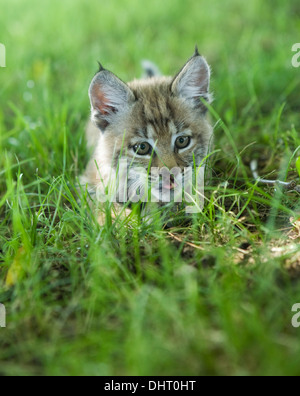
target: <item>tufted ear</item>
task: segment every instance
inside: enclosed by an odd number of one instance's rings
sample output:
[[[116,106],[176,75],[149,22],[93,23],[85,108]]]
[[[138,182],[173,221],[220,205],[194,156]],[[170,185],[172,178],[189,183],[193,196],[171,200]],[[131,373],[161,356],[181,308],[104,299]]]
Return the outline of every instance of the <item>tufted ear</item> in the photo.
[[[174,94],[181,97],[186,100],[189,101],[194,108],[199,108],[203,111],[207,110],[205,106],[198,98],[204,98],[209,104],[211,101],[211,96],[209,92],[210,82],[210,74],[211,76],[210,68],[208,64],[205,59],[198,52],[196,47],[196,51],[193,57],[189,60],[178,74],[174,79],[172,83],[171,89]]]
[[[134,94],[128,86],[111,72],[106,70],[101,67],[100,71],[95,76],[90,86],[89,93],[92,111],[92,121],[103,131],[114,121],[114,117],[119,113],[125,112],[129,110],[130,106],[135,100]]]

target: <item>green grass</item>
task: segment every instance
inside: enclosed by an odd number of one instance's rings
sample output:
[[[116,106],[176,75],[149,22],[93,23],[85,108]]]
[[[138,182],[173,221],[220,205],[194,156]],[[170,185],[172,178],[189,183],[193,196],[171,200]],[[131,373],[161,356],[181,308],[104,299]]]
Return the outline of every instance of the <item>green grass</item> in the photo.
[[[290,240],[291,218],[299,215],[299,195],[256,185],[249,169],[250,160],[259,159],[260,175],[297,181],[296,162],[300,150],[299,97],[300,69],[291,68],[292,45],[299,41],[299,1],[229,1],[225,2],[190,0],[153,0],[73,1],[0,0],[1,41],[7,48],[7,69],[0,69],[0,299],[7,309],[7,329],[0,329],[0,375],[300,375],[300,330],[291,327],[292,305],[300,301],[299,239]],[[135,219],[131,225],[120,220],[102,227],[98,226],[83,197],[79,197],[74,186],[88,159],[84,138],[84,129],[89,113],[87,90],[99,60],[125,80],[140,76],[140,59],[152,59],[167,74],[174,74],[193,52],[195,42],[213,67],[213,89],[216,98],[210,113],[215,127],[215,149],[219,151],[212,159],[213,179],[207,189],[207,201],[203,214],[196,216],[190,225],[164,229],[161,217],[150,226]]]

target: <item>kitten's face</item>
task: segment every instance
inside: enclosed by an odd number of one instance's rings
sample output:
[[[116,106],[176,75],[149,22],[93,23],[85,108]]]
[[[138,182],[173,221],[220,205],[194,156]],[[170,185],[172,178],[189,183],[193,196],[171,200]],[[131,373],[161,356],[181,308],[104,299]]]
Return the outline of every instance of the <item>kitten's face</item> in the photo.
[[[126,158],[128,165],[128,189],[134,190],[141,188],[145,178],[149,177],[159,191],[168,193],[176,183],[174,179],[164,182],[159,177],[159,173],[162,168],[167,168],[178,177],[183,174],[184,168],[199,166],[203,160],[207,156],[212,135],[212,129],[206,118],[206,109],[200,97],[209,102],[210,97],[209,92],[210,70],[205,60],[196,53],[174,79],[163,77],[130,82],[128,86],[111,73],[102,69],[96,76],[91,84],[90,93],[94,121],[101,131],[101,139],[99,147],[108,162],[107,166],[112,166],[116,169],[120,158]],[[137,176],[137,169],[145,169],[144,173]],[[150,166],[153,170],[150,177],[149,173]],[[163,200],[161,193],[159,200]]]

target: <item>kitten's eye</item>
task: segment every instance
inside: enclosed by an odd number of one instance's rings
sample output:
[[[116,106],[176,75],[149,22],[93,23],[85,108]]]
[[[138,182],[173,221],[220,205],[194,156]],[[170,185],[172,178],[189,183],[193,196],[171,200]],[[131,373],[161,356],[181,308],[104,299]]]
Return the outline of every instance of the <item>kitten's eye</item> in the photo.
[[[183,149],[189,146],[191,141],[191,138],[187,136],[182,136],[177,138],[175,144],[178,149]]]
[[[135,152],[137,154],[141,156],[145,156],[150,154],[152,151],[152,147],[149,143],[145,142],[144,143],[138,144],[133,147],[133,149]]]

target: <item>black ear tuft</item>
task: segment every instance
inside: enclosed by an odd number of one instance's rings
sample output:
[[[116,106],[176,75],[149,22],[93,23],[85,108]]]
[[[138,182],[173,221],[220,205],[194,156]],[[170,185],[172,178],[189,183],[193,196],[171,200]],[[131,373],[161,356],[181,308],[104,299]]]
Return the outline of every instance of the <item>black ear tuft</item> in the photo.
[[[197,44],[196,43],[195,50],[194,57],[199,56],[201,56],[199,52]]]
[[[98,61],[99,68],[98,73],[104,71],[105,70],[101,63],[99,62]]]

